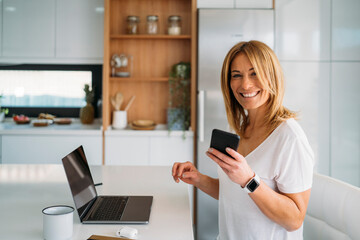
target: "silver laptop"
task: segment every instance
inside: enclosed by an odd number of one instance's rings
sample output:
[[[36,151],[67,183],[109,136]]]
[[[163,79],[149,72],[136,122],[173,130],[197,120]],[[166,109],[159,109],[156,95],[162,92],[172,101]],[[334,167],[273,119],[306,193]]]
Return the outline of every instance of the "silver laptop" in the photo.
[[[149,222],[150,213],[153,199],[153,196],[98,196],[95,187],[91,173],[86,158],[82,145],[62,159],[63,164],[71,191],[75,205],[82,223],[110,223],[133,224],[145,224]],[[106,183],[109,184],[117,184],[115,183]]]

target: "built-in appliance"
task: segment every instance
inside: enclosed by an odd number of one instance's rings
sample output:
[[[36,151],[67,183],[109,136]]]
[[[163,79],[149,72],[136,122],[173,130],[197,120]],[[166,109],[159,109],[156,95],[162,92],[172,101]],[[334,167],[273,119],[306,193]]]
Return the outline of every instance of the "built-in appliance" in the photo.
[[[256,40],[262,41],[274,49],[274,11],[271,9],[267,10],[259,9],[199,9],[198,63],[198,132],[197,167],[201,173],[217,178],[217,168],[214,162],[204,154],[209,147],[212,130],[215,128],[228,130],[228,126],[225,109],[222,96],[220,82],[220,75],[223,61],[227,53],[234,44],[241,41]],[[197,240],[215,240],[218,234],[218,201],[212,198],[199,190],[197,190]]]

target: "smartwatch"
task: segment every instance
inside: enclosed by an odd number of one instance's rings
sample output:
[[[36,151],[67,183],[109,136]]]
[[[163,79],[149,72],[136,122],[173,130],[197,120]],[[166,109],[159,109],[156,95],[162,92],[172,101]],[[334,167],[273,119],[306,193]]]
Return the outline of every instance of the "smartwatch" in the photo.
[[[248,182],[243,189],[248,193],[252,193],[253,192],[257,189],[260,184],[260,178],[255,172],[255,176],[248,181]]]

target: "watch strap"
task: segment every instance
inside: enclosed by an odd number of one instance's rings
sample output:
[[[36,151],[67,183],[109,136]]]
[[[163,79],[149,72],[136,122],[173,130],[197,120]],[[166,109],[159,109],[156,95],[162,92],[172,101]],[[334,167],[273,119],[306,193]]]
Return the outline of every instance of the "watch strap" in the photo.
[[[255,191],[256,189],[260,184],[260,178],[255,172],[255,176],[249,180],[243,189],[248,193],[251,193]]]

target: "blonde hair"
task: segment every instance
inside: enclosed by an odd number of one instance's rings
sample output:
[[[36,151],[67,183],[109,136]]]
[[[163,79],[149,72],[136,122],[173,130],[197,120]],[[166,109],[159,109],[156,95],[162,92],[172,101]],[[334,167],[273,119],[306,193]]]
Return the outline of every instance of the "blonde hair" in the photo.
[[[296,117],[296,113],[287,109],[282,105],[284,93],[284,81],[283,72],[279,62],[275,54],[270,47],[263,43],[258,41],[253,40],[246,42],[241,42],[232,47],[226,56],[223,63],[221,77],[221,85],[227,116],[227,118],[231,128],[241,137],[245,137],[245,130],[249,123],[248,117],[243,107],[238,102],[233,94],[230,86],[231,74],[231,64],[235,57],[240,54],[244,54],[248,57],[263,88],[269,92],[269,98],[266,104],[268,105],[267,111],[265,117],[265,124],[267,127],[270,134],[280,123],[287,119]]]

